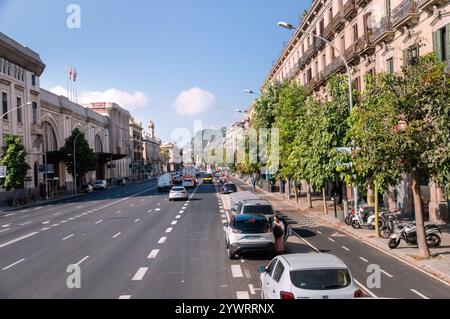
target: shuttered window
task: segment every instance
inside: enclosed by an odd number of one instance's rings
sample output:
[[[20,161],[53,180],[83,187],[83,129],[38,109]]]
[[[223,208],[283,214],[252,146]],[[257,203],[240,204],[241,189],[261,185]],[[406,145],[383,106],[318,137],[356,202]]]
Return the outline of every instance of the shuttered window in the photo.
[[[450,24],[447,24],[446,26],[440,29],[435,32],[433,32],[433,49],[437,54],[440,60],[443,61],[447,61],[447,66],[449,66],[448,60],[449,62],[450,58]]]

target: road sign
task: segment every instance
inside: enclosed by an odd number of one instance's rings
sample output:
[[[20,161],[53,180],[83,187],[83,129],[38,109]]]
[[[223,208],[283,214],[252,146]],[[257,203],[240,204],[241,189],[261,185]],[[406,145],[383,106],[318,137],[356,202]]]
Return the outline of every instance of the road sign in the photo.
[[[7,172],[7,167],[5,166],[0,166],[0,178],[6,178]]]
[[[348,154],[352,153],[352,148],[344,147],[342,148],[337,148],[337,152],[342,153],[350,153]]]

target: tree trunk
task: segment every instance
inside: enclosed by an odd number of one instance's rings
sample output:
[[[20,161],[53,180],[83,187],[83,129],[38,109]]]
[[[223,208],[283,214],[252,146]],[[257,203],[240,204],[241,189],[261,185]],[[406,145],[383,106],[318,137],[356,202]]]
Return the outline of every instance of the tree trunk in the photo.
[[[326,196],[326,189],[324,188],[322,189],[323,199],[324,211],[327,216],[328,214],[328,208]]]
[[[311,188],[309,182],[307,185],[307,194],[308,208],[311,208],[309,209],[313,208],[311,194]]]
[[[297,204],[299,202],[298,189],[298,181],[295,181],[294,184],[295,198]]]
[[[348,204],[347,187],[345,182],[343,183],[342,184],[342,192],[343,202],[344,218],[347,217],[347,216],[349,212]]]
[[[423,205],[421,197],[420,184],[420,177],[417,168],[414,168],[412,174],[412,190],[413,194],[416,225],[417,239],[419,247],[419,251],[420,255],[424,258],[429,258],[431,255],[427,245],[425,232],[423,212]]]

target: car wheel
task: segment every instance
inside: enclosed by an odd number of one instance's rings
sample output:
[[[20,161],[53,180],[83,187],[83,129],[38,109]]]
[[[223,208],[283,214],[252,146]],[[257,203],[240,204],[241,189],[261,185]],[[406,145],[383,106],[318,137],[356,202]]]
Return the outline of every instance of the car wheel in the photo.
[[[236,254],[230,249],[228,249],[229,255],[229,259],[231,260],[235,260],[236,258]]]

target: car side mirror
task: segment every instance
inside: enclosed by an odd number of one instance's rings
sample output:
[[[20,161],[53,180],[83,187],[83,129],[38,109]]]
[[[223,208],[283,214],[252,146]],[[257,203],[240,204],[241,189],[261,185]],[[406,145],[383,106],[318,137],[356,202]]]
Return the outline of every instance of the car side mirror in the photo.
[[[233,212],[236,212],[236,209],[235,208],[231,208],[232,213]]]
[[[265,266],[262,266],[258,268],[258,273],[262,274],[267,272],[267,270]]]
[[[229,223],[227,221],[225,224],[224,222],[224,227],[229,227]]]

